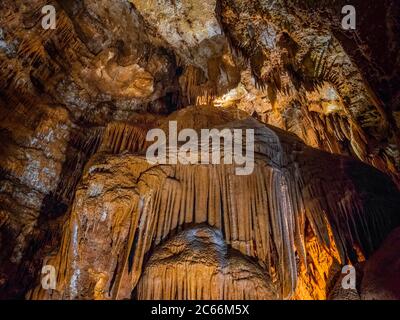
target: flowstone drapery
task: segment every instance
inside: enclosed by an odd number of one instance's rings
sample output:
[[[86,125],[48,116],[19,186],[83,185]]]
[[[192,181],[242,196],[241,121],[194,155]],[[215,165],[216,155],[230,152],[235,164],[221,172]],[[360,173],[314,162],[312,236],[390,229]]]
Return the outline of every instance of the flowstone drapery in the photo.
[[[398,191],[391,181],[376,170],[357,161],[309,148],[294,136],[262,124],[251,118],[217,124],[221,116],[234,118],[236,114],[211,108],[191,107],[167,117],[181,123],[190,121],[190,115],[207,114],[212,127],[225,128],[254,128],[256,141],[255,169],[250,176],[235,176],[235,165],[150,165],[143,154],[130,148],[121,148],[121,141],[127,141],[135,130],[127,130],[126,124],[121,124],[121,135],[113,139],[108,152],[100,151],[90,159],[76,193],[70,219],[66,225],[60,251],[44,263],[57,266],[59,287],[53,292],[45,292],[38,288],[31,294],[30,298],[129,298],[140,280],[143,272],[157,273],[157,258],[153,258],[154,248],[159,245],[174,252],[175,243],[166,241],[172,236],[182,237],[199,224],[206,224],[221,231],[221,240],[246,257],[253,259],[265,274],[265,280],[270,277],[282,298],[289,298],[295,293],[299,276],[299,266],[306,267],[314,262],[308,258],[307,241],[311,241],[305,231],[310,228],[318,243],[331,257],[342,263],[357,262],[360,256],[367,256],[375,249],[397,221]],[[142,280],[138,297],[151,297],[153,288],[144,288],[153,283],[149,280]],[[174,280],[166,279],[172,287],[184,289]],[[139,148],[145,142],[138,140],[134,143]],[[177,297],[185,297],[184,293],[176,293]],[[103,137],[109,142],[109,133]],[[151,266],[145,268],[148,258]],[[178,262],[173,268],[182,268]],[[181,263],[192,264],[190,259]],[[226,253],[221,253],[227,260]]]

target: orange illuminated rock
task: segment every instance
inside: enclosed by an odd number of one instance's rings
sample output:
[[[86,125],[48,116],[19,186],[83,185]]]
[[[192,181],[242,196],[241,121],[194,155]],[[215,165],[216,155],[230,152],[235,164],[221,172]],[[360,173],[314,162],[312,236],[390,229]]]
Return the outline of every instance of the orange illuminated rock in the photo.
[[[353,0],[357,6],[357,32],[340,28],[342,0],[317,1],[283,0],[67,0],[2,0],[0,4],[0,298],[63,299],[120,299],[179,296],[204,298],[367,299],[396,298],[396,267],[395,237],[391,236],[393,248],[380,242],[399,224],[400,157],[399,68],[400,3],[394,0],[378,1]],[[152,165],[145,156],[154,141],[145,141],[150,129],[163,129],[166,140],[175,141],[169,129],[176,120],[177,130],[192,129],[199,138],[203,129],[254,131],[255,160],[247,176],[238,176],[236,164],[223,164],[230,145],[191,140],[192,145],[208,147],[194,155],[210,155],[209,150],[221,151],[215,164],[174,164],[183,141],[167,150],[166,162]],[[349,263],[357,269],[357,287],[352,291],[341,290],[341,268]],[[55,267],[57,288],[49,291],[41,286],[41,267]],[[174,278],[188,262],[203,283],[188,275],[192,291],[182,289],[182,281]],[[56,29],[46,29],[41,25],[44,5],[55,6]],[[158,256],[179,241],[182,251],[171,251],[164,265]],[[239,151],[252,150],[243,144],[247,134],[236,140]],[[158,293],[151,276],[155,275],[166,289]],[[202,249],[192,245],[200,240]],[[215,279],[206,270],[215,270]]]
[[[85,170],[82,180],[77,189],[71,215],[63,236],[61,248],[57,254],[45,261],[58,269],[58,288],[52,292],[46,292],[39,287],[30,294],[30,298],[108,299],[117,298],[129,298],[141,278],[146,256],[152,256],[154,246],[164,243],[169,237],[193,224],[206,224],[222,231],[226,245],[255,260],[269,277],[276,281],[281,298],[292,297],[299,283],[307,283],[305,288],[299,288],[298,296],[324,299],[330,268],[359,259],[357,245],[366,255],[375,250],[397,219],[398,192],[390,180],[372,168],[351,159],[332,155],[307,147],[294,136],[264,125],[250,118],[226,123],[224,119],[234,119],[236,113],[211,108],[191,107],[171,115],[167,120],[174,119],[183,126],[190,122],[193,115],[208,122],[209,127],[228,128],[253,128],[255,132],[255,169],[249,176],[235,176],[234,165],[150,165],[141,150],[142,143],[136,143],[137,150],[116,147],[126,145],[135,130],[146,130],[133,125],[131,129],[124,123],[113,141],[103,140],[109,146],[92,157]],[[143,287],[148,282],[144,281],[141,288],[144,298],[157,293]],[[207,125],[198,121],[199,129]],[[314,281],[307,280],[309,275],[315,277]],[[374,234],[367,232],[374,227]],[[302,271],[299,282],[299,266]]]
[[[136,290],[138,299],[174,300],[247,300],[277,300],[279,296],[269,277],[262,268],[238,252],[228,249],[221,232],[217,230],[203,225],[199,225],[182,231],[159,247],[155,249],[149,261],[146,265]]]

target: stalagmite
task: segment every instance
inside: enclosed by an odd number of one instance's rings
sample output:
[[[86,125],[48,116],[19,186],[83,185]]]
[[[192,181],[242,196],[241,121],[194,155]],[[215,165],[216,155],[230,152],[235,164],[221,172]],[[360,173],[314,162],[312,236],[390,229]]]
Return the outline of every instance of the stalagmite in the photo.
[[[143,274],[136,290],[138,299],[171,300],[175,299],[184,300],[268,300],[277,299],[278,295],[271,281],[260,267],[235,251],[228,250],[220,231],[203,225],[199,225],[181,232],[158,248],[156,248],[149,261],[144,268]]]

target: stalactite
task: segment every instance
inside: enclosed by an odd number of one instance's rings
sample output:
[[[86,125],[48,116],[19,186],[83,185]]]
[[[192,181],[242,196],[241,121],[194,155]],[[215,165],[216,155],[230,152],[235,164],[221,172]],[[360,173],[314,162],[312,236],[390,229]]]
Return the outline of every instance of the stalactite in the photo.
[[[74,32],[73,26],[71,22],[63,11],[60,11],[57,17],[57,29],[53,30],[46,30],[42,28],[37,28],[30,38],[24,38],[18,46],[17,55],[27,64],[31,66],[42,64],[47,65],[47,68],[51,68],[56,72],[61,70],[59,65],[53,61],[46,50],[46,42],[52,42],[57,43],[59,52],[71,50],[74,51],[79,49],[82,45]]]
[[[41,26],[41,10],[43,3],[28,4],[26,8],[19,8],[26,17],[22,20],[19,14],[15,15],[11,14],[7,16],[0,22],[3,28],[7,30],[10,41],[14,41],[14,53],[7,55],[1,53],[0,58],[0,69],[1,75],[0,88],[9,104],[17,106],[21,105],[32,108],[35,108],[37,104],[43,103],[43,99],[49,99],[38,96],[37,93],[43,93],[42,90],[57,97],[59,93],[55,92],[55,81],[70,67],[69,63],[71,56],[75,56],[77,52],[84,47],[77,37],[72,23],[63,10],[57,10],[57,28],[46,30]],[[9,27],[9,25],[23,25],[28,30],[19,34],[17,28]],[[30,21],[28,25],[25,20]],[[33,8],[29,8],[32,4]],[[69,59],[65,59],[66,55]]]
[[[232,250],[228,250],[221,233],[215,229],[202,225],[185,230],[166,242],[155,250],[145,268],[136,290],[138,299],[147,300],[151,299],[182,300],[238,300],[242,299],[261,300],[277,299],[278,295],[269,277],[266,277],[262,269],[254,263]]]
[[[100,147],[100,151],[106,151],[117,154],[126,151],[133,153],[139,152],[143,152],[147,146],[146,137],[147,129],[140,125],[131,125],[126,123],[118,122],[113,122],[108,125],[102,138],[102,141]]]
[[[218,94],[217,89],[217,85],[214,83],[215,79],[207,79],[206,76],[202,70],[192,65],[190,65],[185,68],[185,71],[183,75],[180,79],[181,86],[184,93],[188,100],[189,104],[200,105],[208,105],[216,98]]]
[[[130,173],[137,177],[128,179],[135,187],[134,196],[124,196],[128,199],[118,220],[107,220],[119,230],[121,225],[129,225],[129,234],[124,239],[118,236],[119,242],[112,245],[113,256],[118,252],[118,269],[103,270],[111,279],[114,272],[118,275],[109,290],[112,297],[123,298],[126,294],[127,286],[133,290],[141,277],[145,259],[155,245],[160,245],[173,234],[192,225],[205,223],[220,230],[227,244],[244,255],[254,258],[270,276],[279,280],[282,297],[287,298],[293,295],[296,288],[298,273],[296,254],[300,257],[303,265],[307,265],[305,238],[305,224],[309,224],[320,245],[327,248],[336,247],[341,263],[358,260],[355,245],[367,256],[378,244],[396,222],[398,202],[396,190],[387,179],[372,169],[354,161],[308,148],[290,134],[275,131],[250,119],[224,125],[230,128],[256,128],[256,161],[254,171],[250,176],[236,176],[234,165],[173,165],[151,166],[139,155],[110,156],[98,158],[108,169],[102,172],[102,164],[96,165],[96,170],[91,169],[85,174],[81,185],[84,189],[77,194],[75,205],[81,207],[72,210],[76,219],[87,219],[85,205],[86,194],[98,193],[87,190],[90,180],[97,176],[96,181],[102,181],[102,175],[108,175],[113,163],[119,171],[130,162]],[[109,128],[103,141],[112,153],[125,150],[127,138],[137,134],[136,129],[130,130],[123,124]],[[84,237],[98,237],[95,225],[89,225]],[[368,189],[378,187],[384,190],[382,195],[376,194],[373,202],[367,196],[374,193]],[[112,191],[116,187],[111,184],[116,183],[121,188],[119,178],[107,177]],[[373,186],[361,182],[367,176],[375,181]],[[68,245],[72,238],[66,236],[63,246]],[[67,272],[69,261],[61,271]],[[86,251],[86,244],[82,244],[80,250]],[[69,293],[60,288],[62,296]],[[388,196],[394,201],[389,205]],[[83,237],[82,229],[77,237]],[[99,213],[90,209],[94,216]],[[87,272],[81,267],[80,272]]]
[[[353,134],[349,131],[350,125],[345,128],[346,124],[329,121],[333,129],[331,133],[332,137],[325,137],[324,129],[319,120],[311,124],[317,127],[321,137],[320,142],[322,148],[331,152],[356,155],[362,161],[374,165],[379,169],[389,174],[399,186],[399,178],[398,172],[399,163],[398,141],[395,137],[390,137],[390,143],[386,143],[387,139],[386,132],[396,130],[391,127],[388,113],[372,91],[359,70],[338,40],[323,28],[318,27],[320,21],[316,20],[316,26],[306,31],[302,26],[301,17],[308,16],[307,10],[299,15],[290,13],[293,8],[290,4],[275,3],[272,7],[260,1],[248,2],[244,1],[218,0],[216,8],[216,15],[231,47],[233,52],[238,52],[249,62],[256,88],[267,91],[270,102],[274,107],[278,93],[286,93],[288,88],[294,88],[298,91],[312,91],[319,88],[322,83],[327,82],[333,85],[340,96],[345,108],[343,115],[351,126],[356,127],[357,133]],[[278,31],[272,48],[262,43],[260,35],[271,26]],[[377,143],[381,146],[381,150],[373,154],[367,151],[365,145]],[[345,141],[344,137],[351,142],[345,144],[353,150],[341,150],[341,142]],[[289,74],[290,85],[286,86],[283,79]],[[367,137],[364,145],[358,135]],[[378,157],[386,163],[382,165]],[[397,151],[392,155],[393,149]],[[251,26],[252,31],[247,30]]]
[[[59,184],[56,192],[56,196],[61,202],[70,203],[82,174],[83,169],[88,160],[99,148],[103,132],[103,128],[95,128],[84,134],[81,132],[74,132],[71,137],[69,143],[69,147],[74,149],[74,152],[70,152],[72,156],[67,158],[63,166],[63,171],[61,175]]]

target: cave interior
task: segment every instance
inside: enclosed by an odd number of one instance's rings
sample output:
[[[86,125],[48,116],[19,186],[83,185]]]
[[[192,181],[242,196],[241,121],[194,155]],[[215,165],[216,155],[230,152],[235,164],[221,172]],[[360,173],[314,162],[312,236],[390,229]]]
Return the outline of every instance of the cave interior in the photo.
[[[0,299],[63,300],[154,300],[363,300],[400,299],[400,3],[396,0],[201,0],[1,0],[0,14]],[[148,132],[163,130],[166,141],[172,141],[171,122],[181,131],[199,133],[206,129],[229,132],[253,132],[254,157],[250,174],[238,176],[235,164],[226,162],[227,145],[221,142],[215,163],[180,163],[177,149],[168,149],[168,163],[150,163],[146,157],[149,147]],[[355,28],[343,28],[343,7],[350,4],[354,9]],[[247,140],[234,136],[237,148],[245,151]],[[202,141],[191,144],[200,152]],[[56,278],[43,281],[48,272]],[[344,286],[352,272],[357,276]]]

